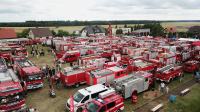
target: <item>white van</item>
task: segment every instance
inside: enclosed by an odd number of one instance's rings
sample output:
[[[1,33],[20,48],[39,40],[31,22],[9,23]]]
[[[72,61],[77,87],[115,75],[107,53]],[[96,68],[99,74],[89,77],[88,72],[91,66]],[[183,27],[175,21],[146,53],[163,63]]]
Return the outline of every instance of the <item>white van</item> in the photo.
[[[106,86],[102,84],[98,84],[96,85],[95,85],[85,88],[79,90],[73,95],[74,105],[73,103],[74,107],[74,112],[83,112],[81,111],[85,108],[85,104],[86,104],[93,99],[98,97],[99,95],[99,93],[106,92],[104,91],[115,89]],[[70,99],[71,101],[70,97],[67,101],[66,105],[66,109],[69,110],[70,110],[70,101],[71,103]]]

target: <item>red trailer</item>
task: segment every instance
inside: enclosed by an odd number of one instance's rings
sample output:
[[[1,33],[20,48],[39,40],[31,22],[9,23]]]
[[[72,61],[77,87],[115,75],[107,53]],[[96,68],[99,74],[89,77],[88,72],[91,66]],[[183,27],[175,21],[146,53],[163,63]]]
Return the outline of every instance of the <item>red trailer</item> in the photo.
[[[168,65],[158,69],[157,70],[157,71],[155,75],[156,79],[162,81],[169,83],[170,82],[175,78],[177,77],[181,77],[183,75],[183,71],[181,66],[178,66]]]
[[[87,72],[86,76],[86,80],[88,85],[102,84],[107,83],[105,84],[110,84],[116,79],[127,75],[126,70],[127,69],[123,69],[119,67],[114,66],[116,67],[111,67],[106,69],[98,70],[94,70],[90,72]]]
[[[192,61],[188,61],[183,64],[183,70],[186,72],[194,72],[194,71],[199,69],[200,66],[199,65],[200,63],[199,62],[195,60],[190,60]]]
[[[78,68],[67,67],[65,68],[64,69],[64,70],[57,75],[60,76],[60,79],[63,85],[66,86],[71,86],[76,85],[74,86],[79,87],[80,84],[82,84],[86,83],[86,78],[85,76],[86,72],[84,70],[77,67]]]
[[[152,61],[143,60],[142,58],[138,59],[134,59],[136,60],[130,59],[127,61],[121,61],[121,63],[120,64],[125,67],[127,67],[128,74],[129,73],[130,73],[134,71],[150,71],[154,70],[154,68],[158,66],[158,63],[155,63]]]

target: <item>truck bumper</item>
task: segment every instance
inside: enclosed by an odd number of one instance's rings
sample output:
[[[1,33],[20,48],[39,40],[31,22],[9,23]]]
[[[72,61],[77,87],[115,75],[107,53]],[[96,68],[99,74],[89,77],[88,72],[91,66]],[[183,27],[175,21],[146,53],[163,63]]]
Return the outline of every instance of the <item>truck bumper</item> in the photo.
[[[27,88],[28,90],[41,88],[43,87],[43,83],[38,84],[34,85],[35,84],[31,85],[32,84],[28,85],[27,84]]]
[[[16,106],[16,108],[12,108],[8,110],[1,110],[0,112],[26,112],[27,108],[26,104],[25,104],[21,105],[21,106],[17,108]]]

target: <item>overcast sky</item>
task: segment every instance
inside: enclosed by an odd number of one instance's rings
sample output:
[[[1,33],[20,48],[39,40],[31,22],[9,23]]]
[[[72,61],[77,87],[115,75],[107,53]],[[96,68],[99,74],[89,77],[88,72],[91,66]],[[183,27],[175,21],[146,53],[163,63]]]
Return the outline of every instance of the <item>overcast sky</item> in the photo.
[[[200,20],[200,0],[0,0],[0,22],[22,22],[28,20]]]

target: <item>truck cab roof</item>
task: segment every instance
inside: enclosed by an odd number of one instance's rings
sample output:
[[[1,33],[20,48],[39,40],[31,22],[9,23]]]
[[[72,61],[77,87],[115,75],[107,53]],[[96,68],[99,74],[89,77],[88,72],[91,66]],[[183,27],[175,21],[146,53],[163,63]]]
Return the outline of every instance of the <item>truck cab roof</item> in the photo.
[[[2,72],[0,72],[0,96],[6,96],[7,94],[7,93],[15,91],[21,91],[23,90],[20,84],[20,81],[13,71],[12,69],[7,69],[6,71]]]
[[[119,72],[125,70],[123,68],[117,66],[106,68],[114,72]]]
[[[66,67],[65,69],[64,67],[64,75],[70,76],[71,75],[75,74],[84,73],[85,71],[79,68]]]
[[[109,88],[101,84],[96,84],[98,85],[94,85],[83,89],[78,90],[78,92],[79,92],[86,96],[87,95],[88,95],[99,92],[105,90],[109,89]]]
[[[93,75],[95,77],[100,77],[111,74],[114,72],[108,69],[104,69],[102,70],[95,70],[90,72],[92,76]]]

